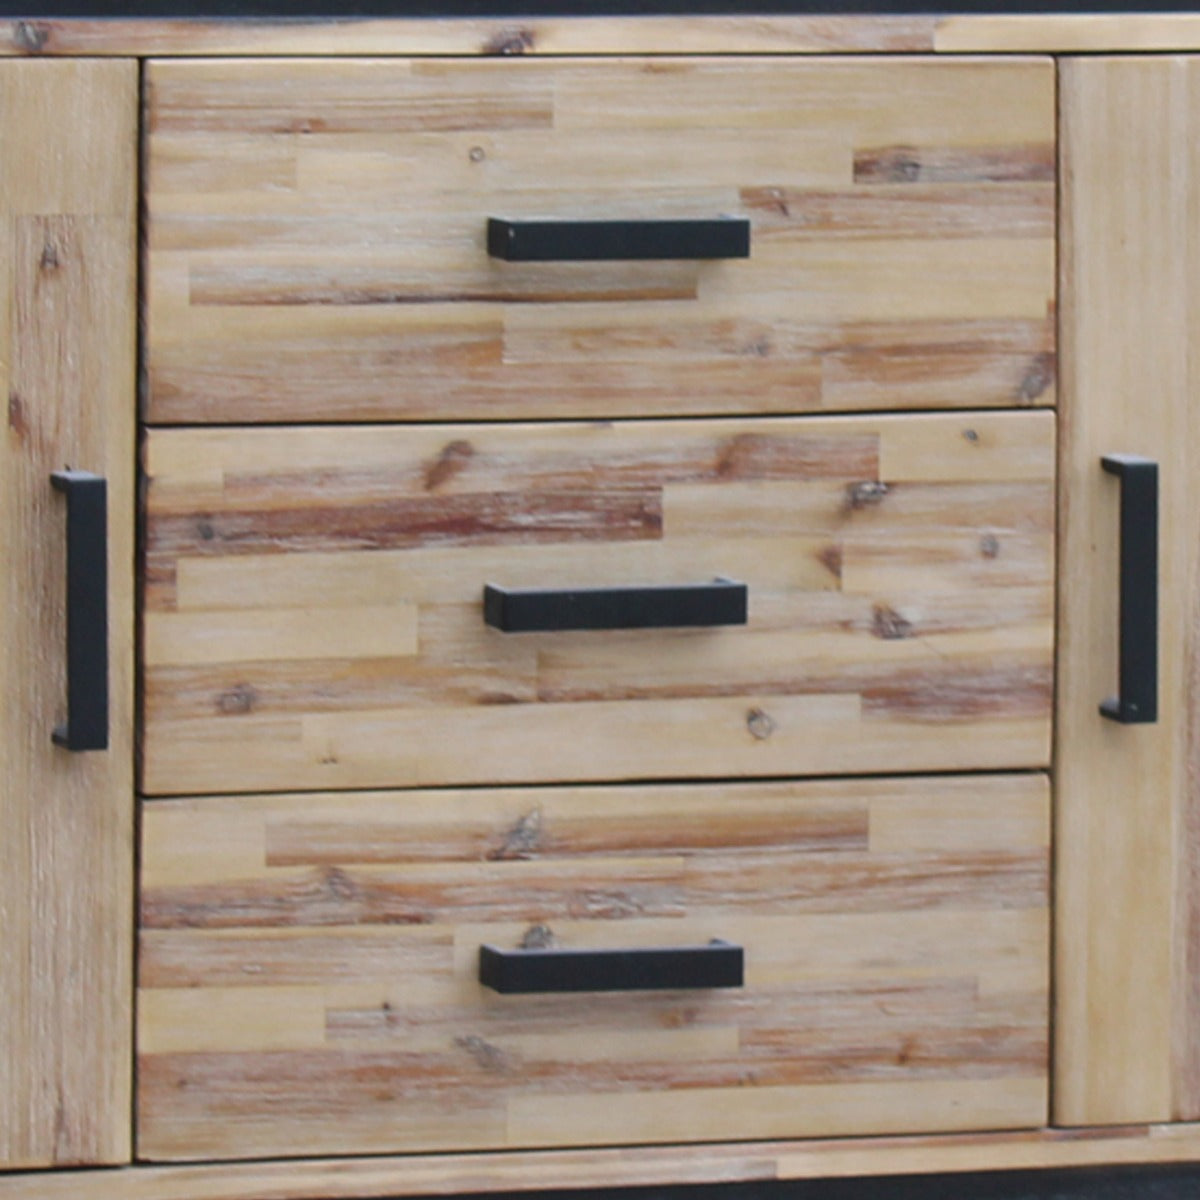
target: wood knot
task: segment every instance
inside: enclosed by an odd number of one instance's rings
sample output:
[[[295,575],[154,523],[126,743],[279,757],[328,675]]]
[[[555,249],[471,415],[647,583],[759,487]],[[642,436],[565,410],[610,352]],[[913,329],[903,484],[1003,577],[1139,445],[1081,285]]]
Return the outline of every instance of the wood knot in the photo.
[[[533,856],[539,848],[542,830],[542,813],[539,807],[521,816],[507,833],[501,846],[489,852],[487,856],[489,860],[498,861],[527,859]]]
[[[12,36],[14,46],[19,52],[29,54],[38,54],[43,52],[50,40],[52,31],[50,25],[42,22],[22,20],[15,23]]]
[[[20,395],[13,389],[8,396],[8,425],[11,431],[23,440],[28,434],[28,424],[24,404]]]
[[[920,150],[911,146],[894,146],[873,150],[865,151],[856,156],[854,164],[854,182],[859,183],[912,183],[920,181],[925,170]]]
[[[466,1035],[455,1037],[455,1045],[467,1052],[482,1070],[494,1072],[504,1072],[508,1070],[508,1060],[504,1051],[486,1039],[478,1035]]]
[[[354,880],[338,867],[330,867],[325,874],[324,881],[325,889],[329,897],[339,901],[350,901],[359,899],[359,889]]]
[[[549,926],[539,923],[529,927],[520,940],[519,948],[525,950],[536,950],[553,948],[558,945],[558,940]]]
[[[219,694],[217,698],[217,707],[222,714],[233,715],[249,713],[255,708],[258,697],[254,688],[246,684],[240,684]]]
[[[475,452],[471,443],[464,439],[458,439],[447,444],[436,459],[425,472],[424,486],[427,491],[434,491],[461,472],[468,464]]]
[[[901,640],[914,636],[912,623],[907,619],[890,607],[885,605],[876,605],[873,610],[873,629],[875,636],[885,640]]]
[[[818,559],[834,578],[840,580],[842,576],[843,564],[843,549],[840,543],[831,543],[820,550],[817,556]]]
[[[746,715],[746,726],[751,735],[757,740],[768,740],[777,728],[775,720],[764,710],[756,707],[749,710]]]
[[[889,486],[885,483],[878,481],[860,481],[847,486],[847,500],[850,508],[856,510],[878,505],[885,499],[889,492]]]
[[[483,50],[484,55],[501,56],[511,56],[527,54],[535,47],[535,35],[531,29],[522,27],[514,29],[504,29],[495,34],[485,44]]]
[[[1018,398],[1020,402],[1028,404],[1035,402],[1053,383],[1056,373],[1056,358],[1052,352],[1042,352],[1035,356],[1018,386]]]

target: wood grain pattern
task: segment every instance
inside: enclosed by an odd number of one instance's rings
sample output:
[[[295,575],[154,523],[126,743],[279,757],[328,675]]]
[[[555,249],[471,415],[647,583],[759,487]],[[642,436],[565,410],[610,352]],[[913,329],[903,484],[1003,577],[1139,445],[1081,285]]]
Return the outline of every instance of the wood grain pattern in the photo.
[[[2,1200],[74,1200],[84,1188],[89,1200],[371,1200],[375,1198],[575,1189],[584,1181],[591,1187],[632,1187],[917,1174],[1191,1163],[1200,1158],[1200,1126],[1187,1123],[1078,1130],[1048,1129],[983,1133],[846,1138],[654,1147],[387,1156],[195,1165],[140,1166],[106,1171],[0,1175]]]
[[[1051,673],[1054,435],[1051,413],[976,414],[607,424],[153,430],[147,442],[144,785],[151,794],[546,780],[1046,766],[1048,754]],[[503,635],[482,622],[482,586],[563,588],[701,582],[723,575],[749,584],[748,627]]]
[[[325,60],[152,62],[148,72],[148,420],[160,423],[502,418],[1033,405],[1054,402],[1054,76],[1049,61],[784,61],[731,57],[522,61]],[[732,262],[498,263],[485,255],[486,218],[691,218],[743,213],[753,224],[751,258]]]
[[[1129,13],[830,15],[737,15],[462,19],[209,20],[197,19],[25,19],[0,21],[0,56],[79,56],[165,57],[355,55],[431,55],[516,56],[600,54],[754,54],[769,55],[939,53],[1066,53],[1200,50],[1200,21],[1191,13]]]
[[[1200,65],[1188,59],[1074,60],[1063,65],[1064,237],[1063,256],[1064,336],[1072,364],[1063,409],[1060,640],[1056,761],[1058,765],[1058,958],[1055,1116],[1065,1125],[1191,1117],[1200,1112],[1200,988],[1200,879],[1195,850],[1200,798],[1200,741],[1195,682],[1200,665],[1200,554],[1194,519],[1198,498],[1192,454],[1200,433],[1193,397],[1199,381],[1190,351],[1200,315],[1195,279],[1200,263],[1196,200],[1200,174]],[[1110,452],[1140,453],[1160,462],[1159,723],[1124,727],[1100,718],[1096,705],[1116,688],[1117,490],[1100,469],[1099,457]]]
[[[139,1152],[149,1160],[674,1141],[1032,1126],[1046,1119],[1049,802],[1045,777],[1028,775],[875,781],[214,798],[151,802],[144,807],[139,1010]],[[476,983],[479,944],[608,947],[703,944],[716,935],[746,946],[745,989],[500,997]],[[908,842],[896,836],[911,809],[918,821]]]
[[[931,51],[937,20],[931,16],[754,16],[531,17],[479,19],[369,19],[340,17],[335,20],[125,20],[33,19],[0,21],[0,55],[112,55],[135,56],[460,55],[499,56],[604,54],[791,54]]]
[[[994,53],[1033,52],[1063,54],[1109,53],[1114,54],[1171,51],[1182,52],[1200,50],[1200,14],[1184,12],[1113,12],[963,15],[942,17],[934,34],[934,48],[941,53]]]
[[[0,1168],[128,1161],[132,1015],[132,794],[133,476],[137,67],[131,62],[5,63],[0,68],[0,375],[6,401],[6,435],[0,446],[0,558],[4,600],[0,613],[0,682],[5,700],[0,735]],[[51,744],[51,731],[65,719],[65,510],[49,483],[50,472],[70,466],[107,476],[109,512],[110,749],[105,753],[72,754]]]

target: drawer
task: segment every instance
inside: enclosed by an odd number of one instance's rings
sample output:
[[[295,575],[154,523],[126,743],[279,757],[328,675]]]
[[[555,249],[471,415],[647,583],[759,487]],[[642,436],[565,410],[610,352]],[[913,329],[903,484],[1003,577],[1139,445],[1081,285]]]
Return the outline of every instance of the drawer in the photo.
[[[1047,1118],[1048,782],[1040,774],[882,780],[218,797],[145,803],[143,824],[138,1055],[139,1154],[152,1160],[693,1141],[1043,1126]],[[743,950],[743,986],[503,995],[479,984],[480,946],[537,956],[705,946],[716,937]]]
[[[719,58],[693,59],[157,61],[148,65],[146,416],[155,424],[497,419],[1006,406],[1052,403],[1054,371],[1055,90],[1051,60]],[[487,221],[710,221],[724,216],[750,222],[750,257],[661,260],[514,262],[488,257]]]
[[[1054,421],[1051,412],[594,423],[151,430],[148,436],[144,639],[144,790],[156,794],[584,780],[717,777],[1043,767],[1048,764],[1052,683]],[[726,578],[748,589],[746,624],[503,632],[485,621],[485,586],[515,591],[689,587]]]

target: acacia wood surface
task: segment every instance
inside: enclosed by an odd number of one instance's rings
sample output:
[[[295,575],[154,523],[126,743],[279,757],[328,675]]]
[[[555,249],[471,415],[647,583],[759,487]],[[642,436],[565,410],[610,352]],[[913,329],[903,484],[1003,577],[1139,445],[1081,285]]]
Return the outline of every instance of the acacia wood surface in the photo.
[[[155,61],[148,66],[148,258],[147,419],[159,423],[511,418],[1033,405],[1054,401],[1054,71],[1049,60],[771,60],[726,56],[711,59]],[[712,262],[503,263],[486,256],[487,218],[596,219],[707,218],[741,214],[753,223],[750,259]]]
[[[4,695],[0,743],[0,1168],[128,1161],[132,1014],[132,745],[133,531],[137,86],[136,64],[115,62],[4,62],[0,70],[0,380],[6,399],[5,439],[0,444],[0,686]],[[50,474],[68,467],[104,475],[108,479],[109,683],[110,745],[106,752],[72,753],[51,744],[51,731],[66,719],[65,502],[50,486]]]
[[[1063,66],[1063,334],[1070,364],[1062,410],[1062,495],[1057,742],[1057,995],[1055,1118],[1065,1125],[1197,1117],[1200,1113],[1200,615],[1200,555],[1195,516],[1200,499],[1193,456],[1200,439],[1197,367],[1191,349],[1200,330],[1200,241],[1195,230],[1200,213],[1200,64],[1190,58],[1076,59]],[[1121,726],[1101,718],[1096,705],[1115,691],[1117,668],[1118,488],[1099,466],[1101,454],[1142,454],[1159,462],[1159,716],[1157,724]]]
[[[88,1200],[369,1200],[384,1197],[699,1184],[993,1171],[1191,1163],[1200,1159],[1200,1125],[1176,1124],[889,1137],[867,1137],[655,1147],[495,1152],[153,1166],[66,1173],[0,1174],[2,1200],[76,1200],[83,1188]]]
[[[599,54],[752,54],[1073,53],[1200,50],[1200,17],[1191,12],[1128,12],[1118,13],[865,14],[570,17],[259,19],[74,19],[30,17],[0,21],[0,56],[177,56],[440,55],[517,56]]]
[[[678,1141],[1039,1126],[1046,1120],[1049,794],[1042,775],[839,782],[235,797],[147,802],[143,814],[138,1061],[139,1155],[149,1160]],[[499,996],[478,984],[479,945],[584,949],[703,945],[716,936],[745,947],[746,987],[716,990]]]
[[[1049,754],[1053,615],[1054,430],[1051,412],[536,425],[152,430],[147,442],[144,787],[152,794],[411,785],[1046,766]],[[483,586],[559,588],[697,583],[735,577],[750,589],[746,627],[505,634],[483,623]]]

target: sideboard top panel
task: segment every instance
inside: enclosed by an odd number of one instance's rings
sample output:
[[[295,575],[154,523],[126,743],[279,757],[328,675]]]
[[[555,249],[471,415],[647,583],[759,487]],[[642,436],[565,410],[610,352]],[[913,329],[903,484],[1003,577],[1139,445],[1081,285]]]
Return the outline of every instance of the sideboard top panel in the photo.
[[[166,15],[178,0],[146,0],[136,16],[118,15],[126,0],[87,5],[75,0],[74,15],[39,15],[35,4],[23,14],[13,0],[0,0],[0,57],[91,56],[386,55],[760,54],[969,53],[1152,53],[1200,50],[1200,11],[1168,11],[1140,14],[1117,11],[1113,0],[1091,0],[1088,14],[1073,8],[1039,13],[1025,0],[999,14],[983,11],[984,0],[960,0],[938,15],[900,9],[914,0],[852,0],[836,13],[818,12],[812,0],[758,0],[756,14],[732,12],[736,0],[696,0],[684,14],[682,0],[645,0],[641,15],[621,14],[599,0],[579,0],[571,15],[544,11],[547,6],[568,7],[570,0],[446,0],[363,0],[350,16],[315,16],[316,0],[290,6],[278,0],[247,4],[239,16],[193,15],[183,19]],[[465,15],[471,5],[492,15]],[[204,12],[229,1],[208,0]],[[517,15],[537,4],[542,14]],[[628,10],[638,0],[614,0]],[[54,8],[62,14],[68,0]]]

